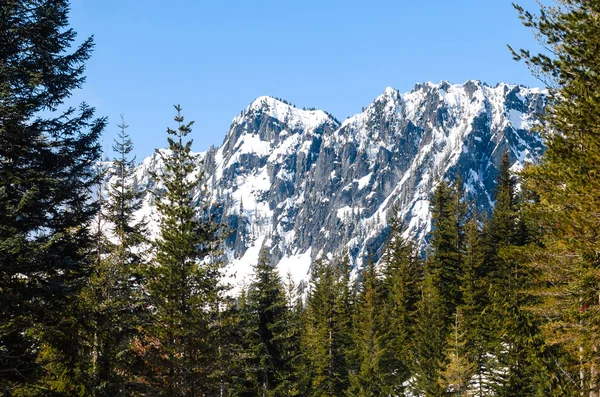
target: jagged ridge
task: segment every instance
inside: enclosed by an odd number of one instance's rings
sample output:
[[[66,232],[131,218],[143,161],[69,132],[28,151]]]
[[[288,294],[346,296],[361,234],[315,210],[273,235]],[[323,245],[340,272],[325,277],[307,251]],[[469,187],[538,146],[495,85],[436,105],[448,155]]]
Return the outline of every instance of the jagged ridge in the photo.
[[[541,90],[506,84],[491,87],[478,81],[469,81],[460,85],[424,83],[404,95],[389,87],[362,112],[340,123],[328,113],[320,110],[304,110],[272,97],[259,97],[234,119],[221,147],[201,154],[208,190],[220,205],[219,215],[224,223],[237,230],[228,240],[228,255],[231,261],[231,273],[237,283],[243,280],[264,245],[270,246],[273,261],[284,274],[289,271],[297,282],[307,278],[311,261],[320,257],[329,259],[347,249],[357,269],[370,250],[378,257],[386,235],[386,220],[393,205],[397,204],[400,216],[406,227],[406,235],[422,244],[430,226],[428,199],[437,182],[443,178],[453,179],[457,175],[463,180],[469,199],[475,201],[480,211],[488,211],[493,204],[491,198],[500,158],[504,151],[509,151],[514,170],[518,170],[527,162],[535,162],[544,150],[541,138],[529,131],[544,110],[547,95]],[[139,184],[151,186],[148,170],[160,171],[161,163],[156,155],[144,160],[135,174]],[[143,212],[152,217],[151,200],[148,196]]]

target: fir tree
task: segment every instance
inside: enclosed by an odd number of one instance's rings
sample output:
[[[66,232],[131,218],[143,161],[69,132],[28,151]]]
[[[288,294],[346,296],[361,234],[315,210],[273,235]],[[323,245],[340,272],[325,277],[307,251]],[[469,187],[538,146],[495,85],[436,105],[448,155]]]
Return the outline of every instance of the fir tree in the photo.
[[[448,339],[448,333],[454,321],[456,310],[462,300],[460,288],[461,269],[464,247],[464,221],[467,207],[462,200],[462,183],[458,179],[453,188],[443,180],[435,190],[431,202],[432,221],[431,250],[425,263],[423,281],[421,288],[421,298],[417,305],[416,318],[414,325],[414,344],[412,349],[413,383],[414,390],[429,396],[436,396],[445,394],[442,373],[447,365],[445,353]]]
[[[416,394],[434,397],[445,395],[445,386],[442,382],[443,378],[443,372],[447,365],[445,351],[447,344],[448,326],[443,299],[440,294],[438,286],[434,282],[434,278],[429,274],[425,274],[421,287],[421,298],[417,304],[411,349],[410,363],[412,376],[411,381],[411,388]]]
[[[113,145],[113,150],[118,156],[113,159],[112,169],[113,182],[110,186],[105,214],[106,220],[110,222],[112,235],[116,238],[116,259],[120,268],[128,269],[131,274],[135,276],[139,285],[139,279],[144,272],[141,268],[143,262],[140,246],[146,242],[146,219],[137,220],[135,213],[141,208],[143,203],[144,191],[138,189],[133,180],[135,168],[135,158],[127,158],[133,149],[133,144],[126,130],[128,127],[123,118],[118,126],[120,130],[119,134]]]
[[[472,377],[476,374],[478,364],[471,359],[467,346],[467,339],[465,333],[468,329],[463,324],[463,318],[461,310],[457,310],[455,314],[455,321],[452,327],[449,335],[446,349],[447,365],[439,381],[441,386],[446,390],[449,395],[464,396],[472,395],[469,388]],[[474,392],[480,394],[481,390],[477,390]]]
[[[479,227],[477,214],[473,214],[465,226],[465,252],[463,257],[460,284],[460,289],[462,297],[462,302],[457,311],[453,332],[455,349],[451,352],[453,360],[461,360],[465,364],[473,366],[471,374],[473,379],[471,391],[475,396],[482,397],[488,395],[491,391],[488,381],[490,377],[489,372],[488,342],[491,334],[486,316],[486,312],[489,302],[488,296],[487,269],[485,258],[485,242],[482,232]],[[462,349],[462,353],[458,352],[458,348]]]
[[[377,276],[375,266],[371,256],[362,272],[362,283],[357,297],[356,310],[354,317],[353,340],[354,347],[351,356],[355,369],[350,375],[350,384],[349,395],[365,397],[373,397],[388,394],[389,385],[386,381],[387,369],[383,364],[383,356],[385,352],[385,347],[381,325],[383,321],[380,310],[382,303],[381,283]]]
[[[348,387],[348,353],[350,338],[352,309],[351,304],[352,300],[347,270],[348,266],[345,259],[342,277],[335,267],[317,261],[312,269],[311,286],[308,296],[305,310],[303,314],[303,331],[301,337],[301,343],[302,361],[300,366],[302,387],[302,395],[311,396],[332,396],[343,395]]]
[[[90,191],[96,182],[94,166],[100,155],[98,138],[105,125],[105,119],[94,119],[94,109],[84,104],[76,108],[63,108],[62,104],[84,81],[84,63],[90,56],[93,45],[91,37],[72,48],[76,34],[68,25],[68,1],[3,1],[0,6],[0,88],[0,291],[0,393],[7,395],[22,393],[38,384],[32,393],[43,393],[44,389],[66,394],[80,392],[84,381],[81,377],[83,349],[79,334],[77,297],[89,274],[93,242],[87,227],[96,213],[96,205],[90,197]]]
[[[248,309],[248,288],[245,286],[236,298],[234,322],[232,328],[232,339],[230,345],[234,358],[230,364],[231,382],[231,389],[230,394],[233,396],[251,396],[256,395],[256,390],[259,390],[259,385],[257,381],[256,372],[254,367],[255,359],[251,347],[254,336],[248,332],[252,325],[253,321],[251,310]]]
[[[146,224],[144,220],[136,221],[134,212],[141,208],[143,192],[136,190],[132,180],[136,160],[126,158],[133,148],[132,142],[126,132],[127,125],[121,121],[119,139],[115,141],[113,148],[118,157],[113,160],[106,199],[103,198],[103,186],[99,187],[100,210],[98,220],[96,240],[98,245],[96,265],[89,284],[84,290],[82,296],[84,305],[88,307],[90,322],[89,326],[92,352],[92,364],[89,378],[91,382],[89,395],[107,395],[122,394],[134,386],[130,367],[134,365],[134,357],[131,352],[131,345],[144,316],[145,298],[143,294],[142,275],[145,271],[142,255]],[[105,237],[106,232],[111,235],[111,239]]]
[[[524,396],[533,395],[538,389],[534,378],[539,369],[536,364],[539,346],[536,339],[539,332],[529,313],[520,309],[525,303],[525,296],[520,292],[528,287],[528,276],[521,269],[517,260],[512,257],[511,253],[514,247],[522,246],[528,238],[519,227],[520,216],[515,188],[516,184],[515,177],[511,174],[508,153],[504,153],[500,166],[495,193],[495,205],[491,214],[487,231],[485,254],[485,261],[488,267],[489,301],[485,322],[491,326],[489,346],[497,360],[496,367],[491,370],[495,375],[490,377],[496,394],[510,396],[518,393]]]
[[[577,386],[581,395],[599,396],[600,392],[599,368],[600,356],[598,339],[600,319],[600,258],[598,215],[600,211],[600,181],[599,177],[600,145],[598,130],[600,123],[600,68],[597,55],[600,43],[599,26],[600,5],[593,1],[559,0],[551,7],[542,7],[540,15],[536,16],[516,6],[525,25],[531,28],[549,53],[533,54],[526,50],[513,53],[516,59],[523,59],[536,75],[549,85],[551,95],[541,130],[546,140],[547,148],[539,165],[531,167],[524,172],[524,185],[539,198],[529,209],[538,226],[541,236],[540,247],[530,246],[527,253],[528,268],[534,273],[534,289],[541,303],[532,306],[544,323],[544,333],[549,343],[559,346],[571,355],[571,365],[562,368],[572,378],[578,379]]]
[[[251,384],[250,390],[246,390],[244,394],[259,396],[290,396],[296,387],[293,381],[293,362],[297,353],[293,346],[290,310],[288,306],[284,287],[277,271],[268,261],[267,252],[263,251],[254,269],[255,278],[249,288],[244,309],[247,322],[245,330],[247,342],[247,363],[246,372],[248,379],[246,383]]]
[[[426,271],[439,292],[446,315],[446,323],[450,326],[456,308],[461,299],[459,285],[463,246],[463,228],[467,209],[462,201],[462,182],[458,179],[452,188],[444,181],[440,182],[434,192],[431,203],[432,222],[431,243],[431,260],[426,262]]]
[[[414,314],[419,295],[418,286],[421,276],[422,262],[417,258],[416,249],[413,243],[403,239],[401,225],[396,215],[398,210],[394,207],[388,224],[390,231],[386,242],[382,259],[383,272],[382,290],[383,298],[382,316],[384,320],[381,325],[383,333],[382,341],[385,347],[382,357],[382,364],[386,372],[385,382],[383,386],[386,393],[392,395],[404,395],[404,384],[410,379],[409,360],[409,347],[413,337],[411,327],[414,320]]]
[[[215,327],[220,289],[218,284],[221,268],[217,250],[219,246],[219,226],[198,210],[197,203],[200,202],[200,210],[206,209],[206,198],[201,191],[200,198],[194,197],[194,192],[203,176],[195,174],[196,158],[191,152],[191,140],[184,142],[184,138],[191,132],[192,122],[185,125],[180,106],[175,106],[177,113],[175,120],[178,125],[178,130],[168,129],[169,152],[158,152],[164,164],[164,174],[156,176],[165,188],[157,201],[157,208],[160,215],[160,236],[155,243],[155,264],[150,271],[148,289],[153,307],[152,320],[145,338],[146,348],[141,350],[150,368],[148,377],[154,389],[153,394],[191,396],[206,394],[219,390],[219,383],[212,377],[218,355],[218,344],[215,339]]]
[[[332,330],[331,335],[336,336],[330,342],[332,355],[331,360],[332,366],[336,370],[331,372],[337,374],[337,384],[335,388],[337,393],[348,389],[350,385],[350,373],[354,364],[350,362],[351,358],[351,353],[354,343],[353,338],[354,317],[356,309],[356,303],[357,299],[355,285],[351,277],[352,266],[350,262],[348,252],[343,257],[339,264],[334,267],[337,281],[335,284],[335,301],[334,303],[335,311],[332,323]]]

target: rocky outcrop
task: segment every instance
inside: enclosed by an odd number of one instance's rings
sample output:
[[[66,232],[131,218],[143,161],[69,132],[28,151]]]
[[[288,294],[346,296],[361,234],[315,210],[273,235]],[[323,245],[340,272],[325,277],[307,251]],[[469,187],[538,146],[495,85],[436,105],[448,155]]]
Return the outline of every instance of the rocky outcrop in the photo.
[[[211,149],[201,155],[207,190],[218,205],[218,217],[234,231],[228,239],[228,255],[237,281],[247,274],[263,245],[270,246],[272,261],[299,281],[307,276],[311,261],[321,257],[330,258],[347,250],[355,266],[360,267],[368,252],[379,253],[387,232],[386,221],[392,208],[397,208],[406,229],[405,235],[423,244],[430,227],[429,197],[440,179],[462,179],[469,200],[474,201],[481,212],[493,207],[492,195],[501,154],[508,150],[515,171],[528,162],[535,163],[543,151],[543,139],[529,131],[544,110],[546,99],[544,91],[503,83],[492,88],[476,80],[458,85],[425,83],[404,94],[389,88],[360,113],[340,123],[325,111],[298,109],[284,101],[269,97],[259,97],[234,119],[221,147]],[[161,170],[158,158],[145,159],[136,175],[141,184],[151,184],[146,175],[149,168]],[[152,208],[144,208],[144,213],[152,214]]]

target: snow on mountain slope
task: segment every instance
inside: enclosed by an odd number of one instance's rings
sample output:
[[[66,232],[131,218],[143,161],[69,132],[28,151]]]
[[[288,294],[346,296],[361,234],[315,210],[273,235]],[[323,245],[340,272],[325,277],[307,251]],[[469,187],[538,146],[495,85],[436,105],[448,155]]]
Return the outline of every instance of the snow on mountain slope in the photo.
[[[490,209],[498,164],[504,151],[508,151],[515,171],[528,162],[536,162],[543,150],[543,141],[529,131],[545,108],[546,94],[541,90],[506,84],[491,87],[478,81],[468,81],[463,84],[452,85],[446,82],[418,84],[411,92],[403,94],[389,87],[361,112],[340,123],[327,113],[319,110],[304,110],[272,97],[260,97],[235,117],[221,147],[200,154],[207,187],[214,201],[220,203],[218,217],[234,230],[227,242],[227,254],[231,264],[229,275],[234,284],[243,283],[264,246],[268,247],[273,263],[278,266],[283,276],[289,272],[297,283],[307,279],[312,261],[318,258],[332,259],[347,250],[357,270],[369,251],[378,259],[387,233],[386,220],[395,204],[406,228],[406,236],[424,244],[424,238],[430,227],[429,197],[439,180],[460,177],[470,200],[474,201],[482,212]],[[148,171],[161,172],[160,156],[154,155],[142,161],[135,176],[140,186],[153,187]],[[152,216],[152,198],[147,196],[142,213]]]

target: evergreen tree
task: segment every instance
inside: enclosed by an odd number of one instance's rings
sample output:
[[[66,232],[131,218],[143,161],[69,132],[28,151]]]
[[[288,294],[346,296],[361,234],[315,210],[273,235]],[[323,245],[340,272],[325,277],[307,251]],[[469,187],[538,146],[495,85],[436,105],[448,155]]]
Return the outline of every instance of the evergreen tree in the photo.
[[[247,334],[248,326],[248,321],[244,321],[243,315],[249,312],[244,309],[246,305],[246,292],[244,288],[237,298],[225,297],[220,305],[216,326],[216,333],[217,355],[212,378],[218,388],[218,395],[229,396],[237,396],[250,395],[246,392],[253,389],[243,383],[248,379],[246,371],[250,368],[246,360],[250,358],[247,354],[247,344],[243,343],[249,335]]]
[[[482,397],[492,392],[489,383],[489,371],[490,361],[488,355],[488,341],[491,333],[486,316],[486,312],[489,302],[488,296],[487,269],[485,258],[485,241],[478,224],[477,214],[473,214],[465,226],[465,251],[462,264],[460,287],[462,298],[462,303],[458,308],[453,331],[454,343],[453,360],[459,360],[468,365],[472,365],[472,384],[471,391],[475,396]],[[460,347],[462,354],[458,351]]]
[[[151,322],[145,340],[146,347],[141,350],[150,368],[148,380],[152,385],[154,395],[168,395],[191,396],[209,394],[220,389],[219,382],[213,378],[218,355],[218,345],[215,332],[220,294],[219,280],[221,272],[221,265],[218,254],[219,242],[219,226],[207,215],[198,211],[197,203],[200,202],[200,210],[207,208],[206,198],[201,191],[199,200],[193,194],[203,177],[194,172],[197,158],[191,153],[191,140],[184,142],[184,138],[191,132],[192,123],[185,124],[180,107],[176,105],[178,130],[168,129],[169,152],[158,151],[164,165],[164,174],[155,176],[165,188],[156,203],[160,217],[160,236],[155,243],[155,265],[150,270],[148,288],[153,309]]]
[[[455,321],[449,335],[446,349],[447,365],[442,375],[439,383],[448,393],[449,395],[462,396],[472,395],[469,389],[472,377],[476,374],[478,364],[471,359],[467,346],[467,339],[465,333],[469,330],[463,324],[463,318],[461,310],[457,309],[455,316]],[[479,389],[474,392],[480,392]]]
[[[508,153],[504,153],[500,166],[495,193],[495,205],[491,214],[487,231],[485,254],[489,275],[489,306],[485,322],[491,325],[489,346],[497,361],[491,377],[496,395],[509,396],[518,393],[523,396],[535,394],[538,388],[534,379],[535,373],[539,371],[539,365],[535,364],[539,346],[535,340],[539,332],[529,313],[520,309],[525,303],[525,296],[520,292],[528,287],[528,276],[522,271],[517,260],[512,257],[511,253],[515,247],[523,245],[527,238],[519,226],[519,210],[515,188],[516,184],[515,177],[511,174]]]
[[[431,240],[431,260],[426,261],[426,271],[434,286],[439,289],[439,293],[445,313],[446,322],[449,326],[453,321],[454,312],[461,300],[460,291],[460,277],[464,235],[463,229],[466,213],[466,207],[462,200],[462,182],[458,179],[452,187],[442,180],[435,190],[431,202],[432,223]]]
[[[348,351],[350,339],[352,309],[351,305],[352,299],[349,284],[348,266],[345,259],[341,278],[339,272],[333,267],[320,261],[314,264],[312,271],[311,286],[307,299],[306,308],[303,314],[303,331],[301,337],[302,362],[300,367],[302,387],[302,395],[311,396],[334,396],[343,395],[348,387]]]
[[[91,37],[73,49],[76,33],[68,27],[68,1],[5,1],[0,4],[0,143],[0,371],[0,393],[5,395],[33,393],[38,394],[48,389],[65,395],[82,391],[82,342],[79,338],[77,297],[89,274],[93,242],[87,227],[96,213],[96,205],[90,197],[90,191],[96,182],[94,167],[100,153],[98,138],[105,125],[105,119],[94,119],[94,109],[84,104],[76,108],[63,108],[62,104],[84,81],[84,63],[89,58],[93,45]]]
[[[440,295],[438,286],[434,283],[434,277],[429,274],[425,274],[421,287],[421,298],[417,304],[411,349],[410,363],[412,376],[410,388],[418,395],[424,395],[428,397],[445,396],[445,386],[442,382],[443,378],[443,372],[447,365],[445,351],[447,344],[448,328],[444,302]]]
[[[246,372],[248,380],[246,381],[251,387],[244,393],[248,395],[259,396],[291,396],[296,388],[293,381],[294,370],[293,363],[297,352],[294,348],[292,337],[290,309],[288,306],[284,287],[277,271],[268,261],[267,252],[263,251],[254,269],[255,277],[249,289],[244,308],[247,321],[245,332],[247,341],[247,365]]]
[[[253,396],[260,387],[256,376],[255,359],[251,346],[255,336],[249,334],[253,321],[251,310],[248,309],[248,288],[244,286],[236,299],[235,314],[232,330],[232,338],[230,345],[233,360],[230,363],[231,385],[230,395],[235,396]]]
[[[332,355],[331,356],[331,366],[336,368],[330,372],[336,375],[337,381],[334,389],[338,394],[343,391],[347,391],[350,386],[350,373],[354,367],[351,361],[351,354],[354,344],[353,338],[354,328],[354,317],[356,310],[357,299],[354,281],[351,278],[352,265],[349,261],[348,253],[345,253],[341,261],[334,268],[337,282],[334,284],[335,288],[335,299],[334,303],[335,311],[331,323],[332,329],[330,343]]]
[[[412,325],[419,295],[418,286],[421,276],[422,262],[418,259],[414,244],[402,238],[402,227],[396,215],[398,211],[394,206],[388,225],[390,229],[385,246],[382,261],[382,288],[383,300],[382,315],[383,321],[380,326],[383,333],[382,341],[385,348],[382,357],[382,365],[385,369],[386,377],[383,387],[387,395],[404,395],[404,384],[410,379],[409,347],[413,337],[412,332]]]
[[[128,126],[122,118],[121,122],[118,126],[120,130],[118,138],[114,141],[113,150],[118,156],[114,158],[112,166],[113,178],[108,193],[107,207],[104,214],[111,227],[111,231],[116,240],[116,259],[119,268],[124,269],[133,276],[137,284],[141,284],[140,277],[144,273],[141,246],[146,240],[146,219],[137,220],[135,213],[142,207],[144,191],[138,189],[134,182],[135,157],[129,159],[128,155],[133,151],[133,144],[126,130]]]
[[[291,272],[287,272],[285,285],[286,291],[286,297],[288,310],[286,334],[286,348],[289,359],[292,372],[288,382],[291,386],[288,393],[289,397],[301,395],[302,377],[300,372],[302,364],[301,337],[302,337],[302,313],[304,309],[304,303],[303,294],[300,288],[293,280]]]
[[[381,309],[382,301],[381,284],[377,277],[375,265],[371,256],[362,272],[362,283],[357,297],[356,310],[354,318],[354,329],[353,336],[354,348],[351,354],[351,358],[356,369],[350,375],[350,385],[349,394],[354,396],[371,397],[386,395],[391,387],[386,380],[388,374],[383,362],[383,356],[385,352],[384,337],[381,327],[383,322]]]
[[[442,373],[447,365],[445,353],[450,328],[454,322],[456,311],[462,300],[460,285],[464,243],[464,225],[466,213],[466,206],[462,200],[462,182],[457,180],[453,188],[442,180],[435,190],[430,204],[432,216],[431,248],[424,267],[423,282],[421,286],[421,298],[417,305],[416,316],[414,327],[414,345],[412,349],[413,385],[415,390],[428,396],[444,395],[445,391]]]
[[[142,255],[146,224],[144,220],[136,221],[134,212],[141,208],[143,192],[136,190],[132,180],[136,160],[126,158],[133,148],[132,142],[126,132],[127,127],[123,120],[120,125],[119,140],[115,140],[113,148],[118,157],[113,160],[107,192],[107,198],[102,198],[105,188],[101,185],[98,190],[100,209],[98,220],[96,239],[98,247],[96,264],[89,283],[82,293],[83,303],[89,312],[90,345],[92,352],[92,364],[90,370],[90,395],[107,395],[122,394],[134,387],[130,369],[134,364],[134,357],[131,351],[131,344],[143,319],[145,301],[142,278],[144,271],[144,262]],[[111,234],[110,239],[104,235]]]
[[[551,95],[541,129],[546,141],[547,148],[539,164],[526,170],[523,175],[525,188],[533,192],[537,199],[529,208],[531,218],[535,219],[540,233],[539,246],[530,245],[526,251],[528,267],[534,276],[533,291],[540,304],[530,305],[544,323],[543,331],[548,343],[559,346],[571,355],[570,364],[562,367],[566,378],[578,379],[577,386],[581,395],[599,396],[600,392],[599,370],[600,356],[598,339],[600,319],[600,255],[598,216],[600,209],[600,141],[598,133],[600,122],[600,67],[597,54],[600,43],[599,26],[600,5],[594,1],[559,0],[551,7],[543,6],[540,14],[536,16],[516,6],[525,25],[533,30],[549,53],[533,54],[526,50],[513,53],[516,59],[523,59],[536,75],[549,85]]]

